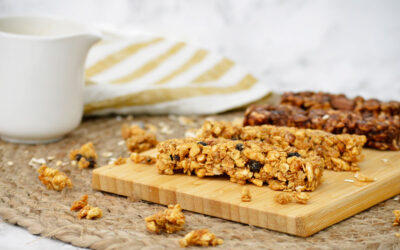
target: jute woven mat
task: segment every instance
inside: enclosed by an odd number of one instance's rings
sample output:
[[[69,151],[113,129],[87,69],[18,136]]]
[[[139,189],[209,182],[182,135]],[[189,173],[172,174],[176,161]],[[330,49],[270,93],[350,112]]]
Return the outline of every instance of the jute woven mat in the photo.
[[[400,238],[395,237],[395,233],[400,233],[400,227],[392,227],[394,217],[391,210],[400,209],[400,202],[395,199],[390,199],[344,221],[328,228],[308,238],[300,238],[281,233],[185,211],[186,223],[184,231],[174,234],[153,234],[146,231],[143,218],[165,208],[163,206],[91,190],[91,169],[81,170],[68,164],[57,168],[63,171],[72,179],[74,187],[60,192],[48,190],[38,181],[36,170],[27,164],[33,158],[45,158],[49,156],[56,157],[48,165],[54,168],[57,160],[69,162],[68,155],[69,151],[88,141],[93,141],[99,155],[99,166],[106,164],[110,159],[101,156],[103,152],[113,152],[114,157],[129,155],[124,145],[121,145],[120,126],[126,121],[127,117],[102,117],[104,118],[87,119],[72,133],[57,143],[33,146],[12,144],[0,141],[0,216],[4,221],[27,228],[32,234],[55,238],[77,246],[98,249],[179,249],[178,239],[191,230],[202,228],[208,228],[226,241],[219,249],[253,249],[262,248],[273,249],[277,248],[326,249],[400,249]],[[94,221],[77,219],[75,213],[69,210],[71,203],[84,194],[89,194],[89,203],[103,209],[103,218]],[[158,126],[161,121],[170,127],[174,133],[168,135],[159,133],[157,138],[162,139],[183,136],[188,127],[165,116],[154,117],[140,116],[128,121],[149,123]],[[242,111],[217,116],[217,119],[231,120],[236,117],[242,117]],[[205,117],[197,117],[197,124],[201,124]],[[13,165],[9,166],[8,161],[12,161]]]

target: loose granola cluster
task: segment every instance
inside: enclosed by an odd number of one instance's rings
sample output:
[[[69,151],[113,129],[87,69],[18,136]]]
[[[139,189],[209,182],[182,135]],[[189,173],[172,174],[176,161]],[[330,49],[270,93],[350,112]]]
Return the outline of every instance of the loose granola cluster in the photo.
[[[37,171],[39,174],[38,179],[45,185],[47,189],[51,189],[53,190],[60,191],[64,189],[66,187],[72,188],[72,186],[73,186],[71,181],[66,174],[56,169],[51,168],[46,166],[47,165],[42,165]]]
[[[399,226],[400,224],[400,210],[393,210],[393,214],[395,215],[395,219],[393,223],[393,226]]]
[[[102,211],[99,207],[94,207],[88,204],[88,195],[86,194],[82,196],[80,200],[75,201],[72,205],[70,209],[72,211],[77,211],[77,217],[80,219],[84,218],[88,219],[92,219],[101,218],[102,216]]]
[[[326,132],[318,130],[306,129],[302,129],[291,127],[279,127],[270,125],[254,126],[247,126],[243,127],[229,122],[221,121],[209,122],[211,121],[205,121],[198,134],[200,138],[221,138],[246,140],[259,140],[279,148],[286,149],[292,147],[297,148],[297,152],[302,155],[312,154],[316,154],[324,160],[325,164],[325,168],[337,171],[355,171],[359,170],[358,163],[362,158],[362,148],[366,141],[366,136],[344,134],[336,135]]]
[[[179,239],[179,243],[182,247],[193,246],[214,246],[218,245],[223,244],[223,240],[217,237],[207,229],[198,229],[200,230],[195,230],[190,232],[184,236],[185,237],[180,240]]]
[[[115,160],[113,164],[116,165],[121,165],[126,164],[126,158],[120,157],[119,158]]]
[[[341,134],[345,133],[363,135],[367,137],[366,146],[382,150],[400,150],[400,102],[381,102],[374,99],[368,100],[358,97],[354,99],[350,99],[342,95],[334,95],[322,93],[304,92],[300,93],[285,93],[282,98],[281,104],[277,106],[261,105],[255,105],[248,108],[245,114],[244,125],[259,125],[266,124],[304,128],[318,129],[337,134]]]
[[[250,191],[248,187],[244,187],[242,188],[241,197],[241,201],[244,202],[250,202],[252,198]]]
[[[148,155],[146,155],[135,153],[131,153],[130,158],[132,162],[139,164],[149,164],[147,165],[155,164],[156,162],[156,158]]]
[[[87,168],[92,168],[96,167],[97,155],[94,146],[92,142],[89,142],[85,144],[79,149],[72,150],[70,153],[70,160],[74,160],[78,162],[78,166],[80,169]]]
[[[299,203],[302,204],[306,204],[310,198],[310,197],[307,193],[301,192],[280,192],[273,197],[274,201],[280,204],[287,204],[293,202]]]
[[[195,138],[188,138],[184,139],[173,139],[162,142],[157,147],[159,152],[156,165],[158,169],[159,173],[172,175],[175,172],[182,172],[190,175],[194,173],[199,177],[221,175],[225,174],[229,176],[231,181],[241,184],[244,184],[249,181],[258,186],[262,186],[264,182],[267,182],[269,187],[274,190],[288,190],[311,191],[315,190],[320,183],[324,166],[324,162],[319,156],[313,155],[301,155],[295,151],[296,149],[290,148],[283,150],[259,141],[245,141],[221,139],[206,139],[201,141]]]
[[[179,204],[174,205],[169,205],[168,208],[163,211],[160,211],[156,214],[149,216],[145,218],[146,223],[146,227],[148,231],[158,233],[162,231],[169,233],[173,233],[182,230],[184,226],[185,222],[185,217]]]
[[[156,135],[141,128],[137,125],[133,125],[129,126],[128,124],[123,124],[121,128],[121,132],[123,139],[125,139],[128,150],[139,153],[155,147],[156,146],[158,142],[156,138]]]

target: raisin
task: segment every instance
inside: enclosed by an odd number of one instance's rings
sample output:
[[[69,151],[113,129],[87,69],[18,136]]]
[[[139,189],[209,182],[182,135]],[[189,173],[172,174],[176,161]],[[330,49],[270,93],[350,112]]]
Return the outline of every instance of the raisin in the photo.
[[[180,159],[179,155],[174,155],[173,158],[177,161],[181,160]]]
[[[235,146],[235,147],[238,151],[242,151],[244,149],[244,145],[240,143]]]
[[[77,162],[78,160],[78,163],[83,156],[82,154],[76,154],[75,158]]]
[[[290,152],[287,154],[287,158],[294,157],[292,156],[301,157],[301,155],[297,152]]]
[[[251,172],[259,172],[260,170],[263,166],[263,164],[257,161],[253,160],[249,160],[248,164]]]
[[[198,142],[198,144],[202,145],[203,146],[207,146],[208,144],[202,141]]]
[[[239,138],[235,136],[233,136],[232,135],[231,140],[238,140]]]
[[[170,155],[169,154],[171,161],[173,161],[173,157],[174,156]]]
[[[95,160],[91,157],[90,156],[87,160],[89,162],[89,166],[87,167],[92,168],[95,166]]]

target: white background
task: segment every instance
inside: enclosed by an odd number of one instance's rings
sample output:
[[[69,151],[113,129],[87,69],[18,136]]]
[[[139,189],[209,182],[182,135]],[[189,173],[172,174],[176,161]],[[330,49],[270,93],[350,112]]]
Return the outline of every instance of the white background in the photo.
[[[15,15],[44,15],[65,17],[82,22],[115,29],[152,33],[187,41],[223,54],[241,64],[277,92],[288,90],[320,90],[347,94],[351,96],[360,95],[379,98],[400,100],[400,1],[390,0],[287,1],[279,0],[268,1],[256,0],[219,1],[207,0],[151,0],[75,0],[71,1],[51,0],[0,0],[0,16]],[[44,239],[37,240],[23,229],[0,222],[0,249],[43,249],[60,247],[60,242]],[[61,249],[72,249],[67,245],[63,244]]]

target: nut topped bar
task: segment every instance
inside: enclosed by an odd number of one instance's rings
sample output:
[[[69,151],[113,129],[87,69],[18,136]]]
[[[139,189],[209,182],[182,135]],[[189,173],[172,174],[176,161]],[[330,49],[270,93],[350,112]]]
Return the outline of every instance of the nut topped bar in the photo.
[[[358,163],[362,157],[362,148],[366,141],[366,136],[344,134],[336,135],[326,132],[320,130],[302,129],[291,127],[281,127],[269,125],[255,126],[247,126],[243,127],[228,122],[220,121],[211,122],[206,120],[198,134],[199,138],[220,138],[246,140],[260,140],[273,146],[284,149],[292,147],[296,148],[298,153],[302,155],[312,154],[316,154],[324,160],[325,164],[325,168],[337,171],[355,171],[359,170]]]
[[[245,114],[244,125],[260,125],[267,124],[279,126],[283,126],[323,130],[335,134],[350,134],[365,135],[367,138],[366,146],[382,150],[400,150],[400,117],[396,115],[392,116],[382,113],[377,116],[368,116],[354,111],[316,109],[304,110],[296,106],[282,104],[277,106],[263,105],[254,105],[248,108]]]
[[[228,175],[231,181],[241,184],[245,184],[247,180],[258,186],[262,186],[265,181],[272,190],[279,190],[314,191],[320,183],[324,166],[324,162],[319,156],[313,155],[302,155],[296,152],[294,148],[280,149],[259,141],[246,141],[222,139],[205,139],[187,138],[185,139],[171,139],[160,143],[157,147],[159,152],[156,165],[160,174],[166,174],[171,175],[177,172],[182,172],[189,175],[195,174],[199,177],[222,175]]]

